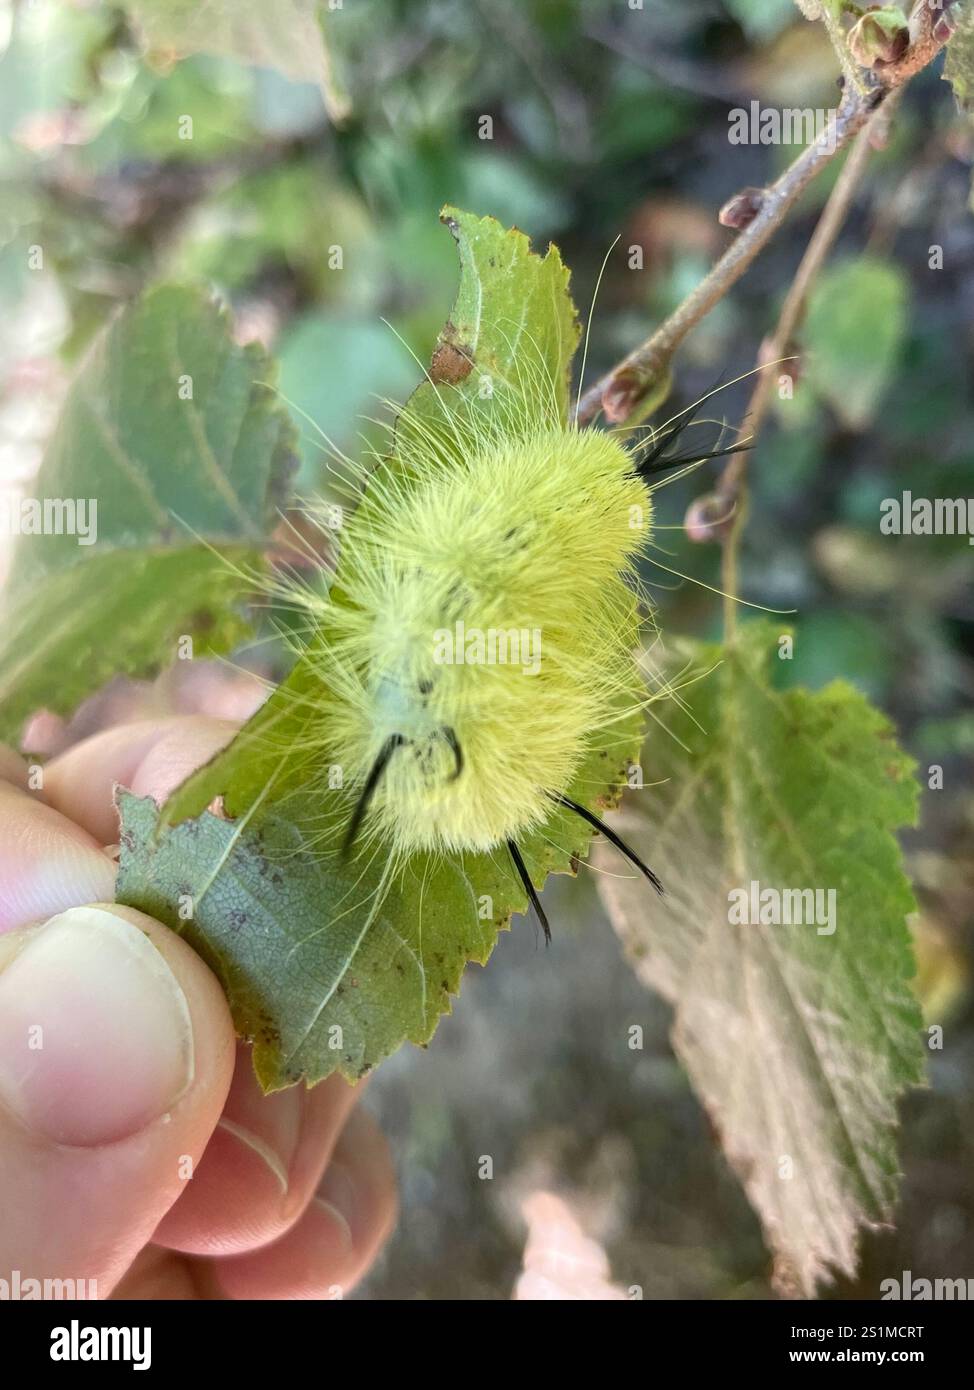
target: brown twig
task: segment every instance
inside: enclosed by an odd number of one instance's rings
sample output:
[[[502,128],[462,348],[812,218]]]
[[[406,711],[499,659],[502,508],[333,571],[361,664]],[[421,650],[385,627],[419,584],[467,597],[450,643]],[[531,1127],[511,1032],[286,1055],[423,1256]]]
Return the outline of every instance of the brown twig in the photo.
[[[775,330],[762,349],[762,356],[771,364],[779,362],[789,350],[803,313],[810,288],[843,226],[871,151],[870,131],[868,127],[860,132],[826,204],[787,294]],[[747,512],[746,482],[748,454],[742,450],[731,456],[715,491],[733,517],[723,545],[721,587],[724,592],[724,638],[729,641],[735,633],[739,543]],[[750,444],[758,436],[770,408],[775,377],[770,367],[759,374],[746,414]]]
[[[843,100],[832,122],[819,138],[804,149],[784,173],[762,193],[756,214],[696,288],[647,340],[580,396],[577,409],[578,424],[589,424],[601,411],[609,423],[618,424],[633,416],[667,370],[673,354],[693,327],[723,298],[781,226],[792,206],[817,173],[859,133],[881,102],[931,61],[946,39],[937,35],[935,24],[938,11],[930,8],[927,0],[920,0],[911,17],[911,45],[901,60],[868,74],[871,90],[862,90],[858,84],[846,83]]]
[[[631,416],[665,371],[672,356],[689,332],[728,292],[783,223],[787,213],[813,178],[864,125],[872,111],[873,96],[868,103],[856,93],[848,94],[829,129],[803,151],[775,183],[764,190],[760,209],[706,276],[649,338],[581,396],[578,408],[578,424],[588,424],[601,410],[609,422],[618,423]]]

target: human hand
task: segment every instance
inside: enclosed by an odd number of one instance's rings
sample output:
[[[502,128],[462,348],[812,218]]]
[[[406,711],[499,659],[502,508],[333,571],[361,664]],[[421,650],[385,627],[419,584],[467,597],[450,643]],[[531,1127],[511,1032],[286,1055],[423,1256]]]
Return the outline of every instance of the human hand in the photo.
[[[385,1142],[371,1118],[354,1107],[360,1090],[335,1075],[308,1092],[303,1086],[263,1097],[254,1077],[248,1047],[237,1044],[224,995],[210,970],[183,940],[151,917],[113,904],[115,867],[104,848],[117,842],[118,828],[112,797],[116,782],[158,800],[232,737],[234,725],[202,716],[123,724],[79,743],[46,766],[42,791],[28,790],[28,766],[8,749],[0,748],[0,1225],[0,1278],[95,1280],[97,1298],[319,1299],[341,1297],[370,1265],[395,1220],[395,1183]]]

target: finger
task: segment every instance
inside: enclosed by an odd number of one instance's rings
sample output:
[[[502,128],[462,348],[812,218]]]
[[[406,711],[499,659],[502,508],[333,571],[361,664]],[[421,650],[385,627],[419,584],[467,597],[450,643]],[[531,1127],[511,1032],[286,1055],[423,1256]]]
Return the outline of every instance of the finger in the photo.
[[[371,1264],[393,1226],[397,1209],[394,1173],[386,1141],[372,1118],[361,1110],[354,1112],[341,1136],[319,1189],[298,1223],[276,1242],[248,1254],[215,1261],[214,1280],[226,1296],[235,1299],[280,1300],[289,1299],[318,1300],[343,1298]]]
[[[222,1253],[252,1248],[277,1237],[298,1217],[310,1199],[336,1137],[353,1102],[355,1093],[343,1081],[329,1082],[310,1093],[297,1089],[269,1098],[262,1096],[254,1078],[249,1052],[243,1050],[228,1108],[190,1188],[161,1226],[156,1239],[182,1251]],[[48,793],[55,805],[108,838],[118,835],[111,800],[114,782],[122,781],[137,793],[148,793],[160,800],[192,770],[232,738],[235,727],[222,721],[199,718],[177,718],[158,724],[131,725],[87,740],[53,762],[47,772]]]
[[[241,1045],[226,1108],[190,1186],[160,1224],[154,1240],[182,1252],[222,1255],[252,1249],[277,1238],[297,1220],[310,1200],[360,1090],[334,1075],[311,1090],[299,1085],[267,1096],[262,1093],[254,1075],[249,1046]]]
[[[248,719],[268,696],[268,682],[257,675],[238,670],[219,660],[177,661],[152,682],[118,677],[82,703],[68,720],[41,709],[26,721],[19,746],[49,760],[75,745],[103,731],[139,721],[159,721],[180,715],[206,715],[239,723]]]
[[[110,1295],[113,1300],[164,1301],[195,1301],[214,1297],[207,1263],[154,1245],[144,1247]]]
[[[71,820],[84,827],[102,844],[112,844],[118,840],[118,818],[113,799],[116,783],[141,796],[151,795],[159,802],[186,777],[228,743],[239,727],[229,722],[198,716],[183,716],[158,721],[141,721],[105,731],[74,746],[45,767],[45,791],[50,804]]]
[[[0,781],[0,825],[4,830],[0,842],[0,934],[42,919],[82,902],[110,899],[114,896],[115,867],[92,836],[66,820],[32,794],[17,789],[8,782]]]
[[[223,995],[213,974],[182,940],[149,917],[130,909],[97,905],[72,909],[44,923],[0,937],[0,1187],[5,1215],[0,1232],[0,1269],[20,1270],[22,1278],[95,1280],[99,1297],[106,1296],[189,1181],[216,1123],[229,1088],[234,1056],[233,1028]]]
[[[28,766],[24,759],[7,745],[0,744],[0,781],[6,781],[23,790],[28,790]]]

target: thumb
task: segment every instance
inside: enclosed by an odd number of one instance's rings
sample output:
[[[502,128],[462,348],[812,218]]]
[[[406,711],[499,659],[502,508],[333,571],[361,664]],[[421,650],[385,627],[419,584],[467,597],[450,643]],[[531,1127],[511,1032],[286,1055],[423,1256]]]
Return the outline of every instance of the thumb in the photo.
[[[0,1187],[5,1217],[0,1225],[0,1278],[96,1280],[91,1296],[106,1297],[184,1188],[219,1118],[234,1067],[235,1041],[226,1001],[211,971],[179,937],[140,912],[116,906],[73,907],[41,924],[0,935]]]

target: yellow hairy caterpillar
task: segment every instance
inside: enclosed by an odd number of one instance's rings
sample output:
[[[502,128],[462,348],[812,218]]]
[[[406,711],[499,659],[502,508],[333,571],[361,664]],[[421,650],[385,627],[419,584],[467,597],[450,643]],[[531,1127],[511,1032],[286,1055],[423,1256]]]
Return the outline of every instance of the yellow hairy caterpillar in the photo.
[[[522,390],[492,411],[472,411],[430,380],[438,407],[432,415],[404,411],[396,426],[396,464],[377,463],[358,508],[340,531],[341,555],[327,600],[290,588],[289,597],[310,613],[312,636],[304,655],[321,684],[306,710],[306,735],[319,767],[340,767],[351,807],[343,833],[345,853],[361,838],[381,846],[395,863],[416,852],[506,851],[546,934],[550,930],[519,848],[519,839],[549,818],[555,805],[573,812],[600,831],[662,892],[658,877],[595,814],[566,794],[595,732],[646,702],[645,679],[634,656],[639,630],[636,563],[652,535],[652,476],[732,451],[676,453],[673,448],[697,406],[653,435],[650,446],[630,451],[611,435],[564,423],[552,390]]]

